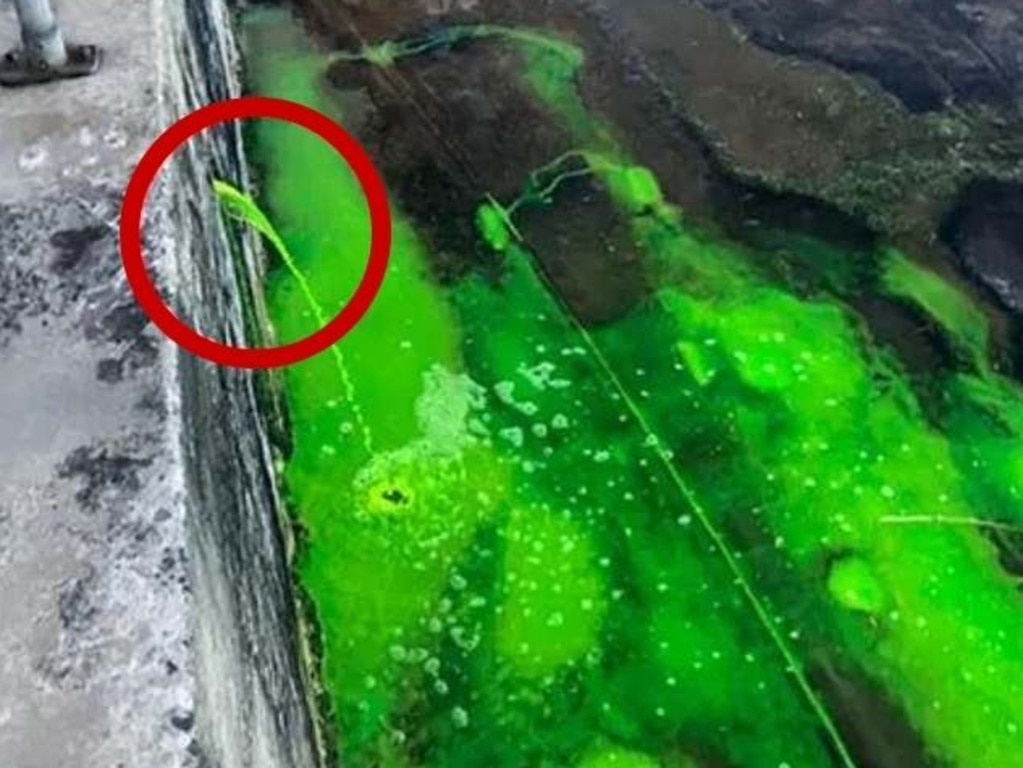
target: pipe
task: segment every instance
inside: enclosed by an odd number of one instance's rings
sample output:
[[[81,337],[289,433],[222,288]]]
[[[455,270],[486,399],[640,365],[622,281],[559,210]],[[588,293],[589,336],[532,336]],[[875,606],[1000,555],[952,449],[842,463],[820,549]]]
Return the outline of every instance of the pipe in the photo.
[[[66,64],[68,57],[64,38],[49,0],[13,0],[19,20],[23,45],[27,54],[40,60],[51,66],[58,67]]]

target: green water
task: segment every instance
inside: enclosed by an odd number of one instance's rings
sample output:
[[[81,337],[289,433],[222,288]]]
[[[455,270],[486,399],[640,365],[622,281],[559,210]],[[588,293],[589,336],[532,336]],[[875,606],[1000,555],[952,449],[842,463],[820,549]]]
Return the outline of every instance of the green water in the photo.
[[[1023,409],[1018,388],[989,368],[987,320],[963,293],[889,248],[873,254],[874,290],[918,307],[952,339],[960,365],[936,381],[941,416],[925,415],[917,388],[892,353],[874,344],[868,327],[843,301],[841,278],[815,296],[797,292],[763,268],[772,255],[702,233],[662,196],[655,175],[631,163],[614,131],[580,102],[573,83],[582,52],[534,32],[446,32],[472,44],[512,46],[522,54],[522,78],[578,141],[578,152],[524,177],[522,199],[480,201],[479,232],[504,262],[499,284],[471,275],[446,288],[430,280],[426,248],[396,204],[396,240],[386,287],[364,322],[333,350],[287,371],[286,390],[294,447],[282,474],[294,513],[306,531],[297,573],[323,632],[322,676],[344,765],[355,766],[661,768],[855,765],[837,702],[813,685],[811,670],[836,669],[877,686],[908,720],[938,765],[1023,766],[1023,614],[1016,582],[1003,571],[986,533],[1023,523]],[[251,139],[262,170],[261,200],[292,265],[280,264],[267,284],[271,315],[282,341],[308,334],[351,295],[369,246],[365,205],[352,174],[320,139],[279,123],[259,123]],[[530,205],[552,205],[580,174],[604,185],[639,245],[654,295],[622,320],[589,332],[578,325],[540,274],[517,218]],[[339,102],[321,84],[328,56],[315,51],[285,14],[261,11],[247,17],[249,79],[254,91],[307,103],[344,120]],[[419,39],[371,57],[379,66],[436,47]],[[835,251],[792,236],[787,242],[823,274],[842,259],[814,265],[813,256]]]

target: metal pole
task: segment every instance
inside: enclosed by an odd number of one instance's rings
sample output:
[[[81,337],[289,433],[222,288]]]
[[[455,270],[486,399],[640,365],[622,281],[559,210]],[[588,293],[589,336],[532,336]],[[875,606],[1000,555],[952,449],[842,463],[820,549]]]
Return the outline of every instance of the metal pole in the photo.
[[[53,67],[59,67],[65,65],[68,59],[67,50],[63,36],[49,0],[14,0],[21,28],[22,41],[27,54],[40,60]]]

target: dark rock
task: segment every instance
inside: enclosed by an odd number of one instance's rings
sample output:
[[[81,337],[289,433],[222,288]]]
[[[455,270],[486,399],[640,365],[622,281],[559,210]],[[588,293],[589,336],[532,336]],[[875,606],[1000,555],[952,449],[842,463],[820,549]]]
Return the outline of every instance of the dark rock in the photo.
[[[941,239],[955,252],[959,268],[967,278],[985,290],[1008,314],[1008,325],[1000,330],[995,339],[996,365],[1004,365],[1004,370],[1023,381],[1023,185],[986,181],[981,181],[968,186],[943,221],[940,230]]]
[[[541,167],[574,146],[564,128],[553,122],[514,73],[521,62],[511,52],[496,46],[469,46],[454,57],[418,58],[396,63],[395,70],[408,84],[408,91],[394,89],[389,77],[376,69],[339,64],[329,72],[330,83],[351,85],[358,77],[374,108],[359,132],[385,176],[393,179],[394,193],[431,247],[433,273],[443,283],[456,280],[472,269],[488,270],[494,266],[489,250],[481,247],[474,222],[477,206],[490,195],[499,200],[510,201],[520,194],[528,169]],[[407,108],[410,100],[419,105],[417,111]],[[525,123],[531,127],[527,133],[520,129]]]
[[[818,653],[811,666],[810,673],[813,682],[830,705],[848,747],[852,753],[856,765],[862,768],[935,768],[938,764],[928,753],[921,739],[897,704],[888,699],[878,685],[857,671],[842,669],[822,653]]]
[[[705,7],[729,13],[758,44],[776,51],[824,60],[848,70],[861,72],[875,79],[913,111],[939,110],[949,99],[1011,106],[1023,96],[1023,59],[1018,55],[1023,45],[1023,13],[1017,0],[978,0],[969,3],[950,0],[775,0],[699,0]]]
[[[519,225],[540,261],[546,275],[580,320],[587,325],[596,326],[622,318],[650,293],[644,272],[636,267],[640,258],[628,220],[618,214],[608,193],[588,179],[577,179],[563,184],[558,190],[556,206],[544,205],[526,207],[520,214]],[[587,253],[588,259],[573,258],[578,253]]]
[[[914,305],[879,294],[866,293],[852,299],[851,303],[868,323],[872,335],[878,344],[894,351],[905,370],[922,382],[939,373],[958,370],[954,344],[941,327],[930,319],[927,314]]]
[[[1001,304],[1018,316],[1023,317],[1023,186],[982,181],[971,186],[964,192],[955,208],[945,219],[942,229],[943,239],[952,247],[969,276],[988,288]]]

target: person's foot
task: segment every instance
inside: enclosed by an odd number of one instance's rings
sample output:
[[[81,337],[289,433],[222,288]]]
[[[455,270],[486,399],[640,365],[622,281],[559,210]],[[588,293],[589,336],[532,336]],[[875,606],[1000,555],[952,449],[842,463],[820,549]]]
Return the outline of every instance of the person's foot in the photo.
[[[54,80],[81,77],[93,74],[99,69],[102,59],[101,49],[92,45],[67,45],[67,61],[60,65],[52,65],[22,48],[10,51],[0,58],[0,86],[17,87],[49,82]]]

